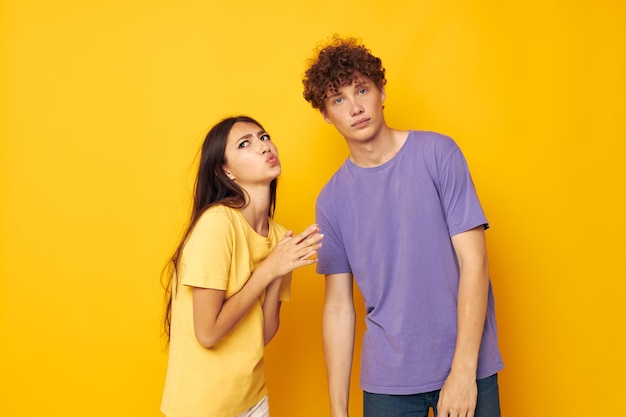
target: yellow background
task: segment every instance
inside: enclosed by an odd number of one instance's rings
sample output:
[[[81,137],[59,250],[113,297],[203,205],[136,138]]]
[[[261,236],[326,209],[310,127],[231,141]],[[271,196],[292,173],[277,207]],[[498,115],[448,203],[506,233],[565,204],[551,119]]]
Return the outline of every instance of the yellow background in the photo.
[[[305,3],[288,0],[222,2],[137,0],[81,1],[4,0],[0,2],[0,416],[157,416],[167,359],[161,331],[162,296],[158,275],[187,221],[197,150],[208,127],[224,116],[243,112],[261,120],[278,145],[283,165],[276,219],[297,232],[313,221],[315,195],[348,153],[342,139],[301,97],[301,75],[314,47],[333,33],[357,36],[385,63],[388,78],[386,116],[393,127],[436,130],[454,137],[464,151],[492,227],[487,233],[505,371],[500,376],[503,415],[508,417],[623,415],[625,306],[624,285],[625,184],[626,8],[620,1],[392,1],[345,2],[326,0]],[[325,416],[328,405],[319,333],[324,281],[311,268],[295,272],[292,301],[284,306],[281,330],[267,351],[273,417]],[[356,362],[351,402],[352,416],[361,415]]]

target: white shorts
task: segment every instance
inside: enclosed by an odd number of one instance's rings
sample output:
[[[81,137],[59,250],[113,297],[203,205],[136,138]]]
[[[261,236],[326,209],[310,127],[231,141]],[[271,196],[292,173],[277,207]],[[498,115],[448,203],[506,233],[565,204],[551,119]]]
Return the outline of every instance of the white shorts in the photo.
[[[269,407],[268,398],[266,395],[264,398],[251,408],[245,412],[240,414],[235,417],[269,417]]]

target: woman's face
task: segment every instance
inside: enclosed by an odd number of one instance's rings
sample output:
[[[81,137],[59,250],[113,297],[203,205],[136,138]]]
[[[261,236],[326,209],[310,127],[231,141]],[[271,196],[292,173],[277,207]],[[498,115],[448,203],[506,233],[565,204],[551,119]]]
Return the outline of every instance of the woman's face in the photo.
[[[237,122],[232,127],[228,136],[225,151],[225,161],[223,168],[229,178],[234,181],[242,187],[258,185],[268,185],[281,174],[281,167],[277,152],[277,148],[271,140],[269,134],[256,124],[247,122]]]

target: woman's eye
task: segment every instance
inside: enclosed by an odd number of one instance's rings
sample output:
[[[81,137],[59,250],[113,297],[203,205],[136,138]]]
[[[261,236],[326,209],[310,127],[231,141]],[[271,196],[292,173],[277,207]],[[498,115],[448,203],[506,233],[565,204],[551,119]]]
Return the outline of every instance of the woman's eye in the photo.
[[[271,140],[270,135],[266,133],[262,135],[261,134],[260,140],[262,141]]]
[[[240,142],[238,146],[240,148],[244,148],[248,146],[249,145],[249,141],[247,140],[243,140],[245,141]]]

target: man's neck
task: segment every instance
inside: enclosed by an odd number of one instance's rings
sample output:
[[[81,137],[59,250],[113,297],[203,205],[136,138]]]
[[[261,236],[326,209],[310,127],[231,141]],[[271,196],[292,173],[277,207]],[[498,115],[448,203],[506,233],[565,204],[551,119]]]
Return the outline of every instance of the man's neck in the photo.
[[[379,166],[387,162],[393,158],[402,147],[408,135],[407,131],[396,130],[387,127],[383,129],[374,137],[367,141],[361,142],[351,142],[347,143],[350,150],[350,159],[355,165],[366,168]]]

